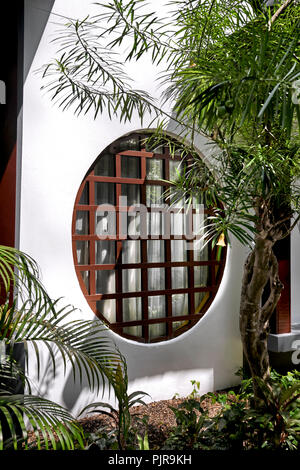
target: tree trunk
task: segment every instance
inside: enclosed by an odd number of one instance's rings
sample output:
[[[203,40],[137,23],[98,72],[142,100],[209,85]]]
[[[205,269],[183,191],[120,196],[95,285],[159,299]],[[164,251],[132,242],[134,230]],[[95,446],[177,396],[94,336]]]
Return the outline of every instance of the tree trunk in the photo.
[[[263,397],[258,382],[256,378],[262,379],[267,385],[270,378],[270,369],[267,343],[269,330],[269,321],[280,297],[280,294],[283,287],[278,275],[278,265],[276,257],[273,252],[274,241],[262,236],[258,235],[255,241],[255,245],[248,257],[245,264],[241,295],[240,314],[240,329],[244,353],[248,363],[253,380],[254,398],[257,404]],[[263,294],[268,281],[270,285],[270,292],[267,300],[263,304],[262,300]]]

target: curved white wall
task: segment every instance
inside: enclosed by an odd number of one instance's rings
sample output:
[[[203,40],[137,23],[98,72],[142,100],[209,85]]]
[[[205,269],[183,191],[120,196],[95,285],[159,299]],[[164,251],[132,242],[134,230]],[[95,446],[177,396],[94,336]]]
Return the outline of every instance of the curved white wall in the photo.
[[[50,61],[56,49],[50,43],[57,26],[50,21],[57,20],[51,14],[24,85],[23,152],[21,201],[20,248],[34,257],[40,266],[44,283],[53,298],[64,297],[63,303],[75,305],[79,309],[73,317],[91,319],[95,318],[79,287],[73,264],[71,244],[71,224],[74,201],[79,186],[85,174],[100,152],[110,143],[125,133],[147,126],[151,119],[142,125],[135,117],[131,123],[121,124],[116,118],[111,121],[104,114],[94,121],[92,115],[76,117],[69,111],[63,112],[50,102],[49,97],[40,91],[41,77],[33,72],[41,65]],[[112,332],[108,332],[127,359],[131,390],[142,390],[151,394],[151,400],[169,399],[176,393],[184,396],[192,390],[190,379],[200,380],[202,393],[230,386],[238,382],[235,372],[242,365],[242,351],[238,323],[239,298],[245,250],[234,243],[229,250],[222,284],[210,309],[194,328],[177,338],[164,343],[142,344],[123,339]],[[75,413],[95,397],[87,388],[73,383],[72,377],[68,373],[65,378],[62,373],[54,381],[48,368],[46,351],[44,357],[45,377],[36,383],[34,360],[30,365],[30,374],[42,394],[67,406]],[[157,69],[152,66],[149,60],[144,59],[136,65],[130,64],[131,73],[138,81],[138,86],[159,97],[156,83]],[[56,0],[52,11],[62,15],[81,18],[96,8],[89,0]],[[32,8],[29,13],[33,22],[35,12]],[[153,6],[159,9],[160,2],[152,1]]]

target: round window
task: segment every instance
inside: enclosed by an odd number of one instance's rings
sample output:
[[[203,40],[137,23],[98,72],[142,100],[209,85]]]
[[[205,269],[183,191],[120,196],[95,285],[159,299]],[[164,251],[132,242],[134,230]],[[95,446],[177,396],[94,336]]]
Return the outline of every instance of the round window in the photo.
[[[201,204],[195,204],[186,211],[183,200],[170,203],[172,191],[171,181],[185,168],[179,154],[171,157],[168,146],[162,146],[150,152],[144,147],[145,135],[133,134],[116,141],[101,153],[80,186],[75,202],[72,231],[73,253],[76,271],[81,288],[93,312],[119,335],[136,341],[148,343],[167,340],[178,336],[197,323],[207,310],[214,298],[222,277],[226,254],[226,247],[207,245],[203,248],[198,228],[204,224],[209,211]]]

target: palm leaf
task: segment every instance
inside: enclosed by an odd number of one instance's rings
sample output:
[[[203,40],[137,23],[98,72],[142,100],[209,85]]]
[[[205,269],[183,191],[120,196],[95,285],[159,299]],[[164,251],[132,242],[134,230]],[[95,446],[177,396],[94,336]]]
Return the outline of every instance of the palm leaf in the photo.
[[[6,420],[6,424],[3,418],[0,422],[0,431],[2,435],[0,438],[0,449],[11,447],[18,450],[23,443],[25,449],[29,449],[27,427],[25,423],[25,417],[27,418],[31,426],[36,439],[36,443],[37,449],[48,449],[51,447],[54,449],[58,448],[58,441],[60,445],[59,448],[63,450],[70,450],[75,448],[75,442],[83,448],[82,429],[72,416],[66,409],[52,401],[30,395],[10,395],[6,396],[0,396],[0,411]],[[3,442],[3,427],[5,423],[8,428],[10,436]]]

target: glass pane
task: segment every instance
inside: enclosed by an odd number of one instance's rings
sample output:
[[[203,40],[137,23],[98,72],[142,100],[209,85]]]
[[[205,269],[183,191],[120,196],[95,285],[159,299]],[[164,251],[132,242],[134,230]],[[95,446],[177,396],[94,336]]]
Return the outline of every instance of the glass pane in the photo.
[[[122,242],[122,263],[125,264],[136,263],[140,263],[141,261],[140,248],[140,241],[131,240],[127,240]]]
[[[167,327],[166,323],[157,323],[149,325],[149,338],[150,340],[155,339],[166,336]]]
[[[188,315],[188,309],[189,311],[188,304],[188,294],[174,294],[176,295],[172,295],[172,316],[175,316]],[[179,328],[185,324],[185,321],[181,321],[177,322],[173,322],[172,325],[173,331],[177,330]]]
[[[146,203],[147,207],[154,206],[160,206],[164,205],[163,197],[163,186],[150,185],[146,185]]]
[[[100,240],[102,241],[96,241],[95,252],[95,263],[100,265],[105,264],[115,264],[116,260],[115,251],[115,243],[116,242],[112,241]]]
[[[188,275],[187,267],[173,267],[175,268],[171,268],[172,286],[173,289],[187,288],[188,286],[188,278],[187,273]]]
[[[101,212],[102,211],[97,211],[95,215],[96,220],[95,221],[95,225],[96,225],[95,229],[96,235],[101,236],[106,235],[108,239],[109,237],[110,236],[115,236],[116,234],[116,213],[114,212],[105,211]]]
[[[89,204],[89,184],[90,183],[86,182],[83,189],[79,202],[79,204],[85,205]]]
[[[127,221],[127,233],[129,237],[135,238],[140,235],[140,228],[141,216],[139,212],[128,212],[127,215],[128,216]]]
[[[121,177],[130,178],[140,178],[140,158],[138,157],[130,156],[126,156],[122,155],[121,158]]]
[[[194,240],[193,245],[193,253],[194,261],[207,261],[208,259],[208,246],[207,244],[204,248],[203,246],[204,242],[198,239],[199,240]]]
[[[178,176],[182,174],[183,170],[183,164],[182,160],[171,160],[170,159],[169,164],[170,181],[175,181],[178,177]]]
[[[122,271],[122,291],[125,292],[137,292],[141,290],[141,270],[139,269],[127,269]]]
[[[174,263],[175,262],[187,261],[187,245],[185,240],[171,240],[171,259]]]
[[[96,302],[96,307],[97,311],[101,314],[111,323],[117,322],[116,321],[116,301],[113,299],[107,299],[105,300],[101,300]]]
[[[107,153],[107,154],[102,155],[100,159],[97,162],[94,168],[94,174],[97,176],[107,176],[114,177],[115,175],[115,156],[112,154]]]
[[[90,294],[89,279],[89,271],[81,271],[80,273],[84,282],[86,289],[88,293],[89,294]]]
[[[148,212],[147,215],[147,232],[149,236],[154,236],[162,235],[163,233],[163,226],[162,219],[163,221],[163,216],[161,212]]]
[[[141,298],[127,298],[122,300],[123,306],[123,322],[131,321],[142,320],[142,303]],[[135,336],[142,337],[142,328],[139,324],[139,326],[124,327],[122,332]]]
[[[111,183],[95,182],[95,204],[97,205],[106,204],[115,205],[115,184]]]
[[[171,207],[177,207],[175,208],[183,207],[185,202],[184,194],[183,192],[179,190],[174,188],[175,187],[170,187],[169,190],[169,196],[168,201]]]
[[[147,259],[148,263],[163,262],[165,261],[165,252],[164,241],[160,240],[148,240],[147,243]]]
[[[163,160],[160,159],[148,158],[146,160],[146,178],[149,180],[158,180],[163,178]]]
[[[197,287],[203,287],[207,286],[208,280],[208,266],[195,266],[194,269],[194,286]]]
[[[127,197],[127,206],[128,206],[135,205],[140,203],[140,185],[130,184],[122,184],[121,187],[121,194],[123,197]],[[122,204],[126,206],[125,200],[124,199]]]
[[[106,294],[115,293],[115,272],[111,270],[103,270],[99,271],[96,271],[96,293],[99,294]]]
[[[129,335],[138,337],[142,337],[142,326],[134,326],[130,327],[124,327],[123,330],[124,333]]]
[[[77,263],[80,265],[85,265],[89,264],[89,242],[87,241],[76,241],[76,245]]]
[[[88,235],[89,233],[89,211],[77,211],[76,215],[75,232],[77,234],[84,235]]]
[[[197,292],[199,293],[195,293],[195,314],[200,313],[208,300],[209,300],[211,293],[209,292]]]
[[[149,268],[148,271],[148,289],[151,290],[161,290],[165,289],[165,272],[164,268]]]
[[[166,316],[165,297],[160,295],[158,296],[149,296],[148,299],[148,315],[149,319],[161,318]]]
[[[171,235],[176,235],[181,236],[185,235],[186,222],[185,219],[185,215],[182,210],[181,212],[171,212]]]
[[[128,150],[140,150],[140,145],[139,138],[137,137],[132,137],[130,138],[125,138],[120,141],[119,146],[119,150],[120,152]]]
[[[204,206],[202,205],[198,206],[200,207],[199,212],[193,214],[193,231],[195,235],[200,235],[201,237],[204,233],[204,224],[206,220],[206,217],[204,213],[203,214]]]

